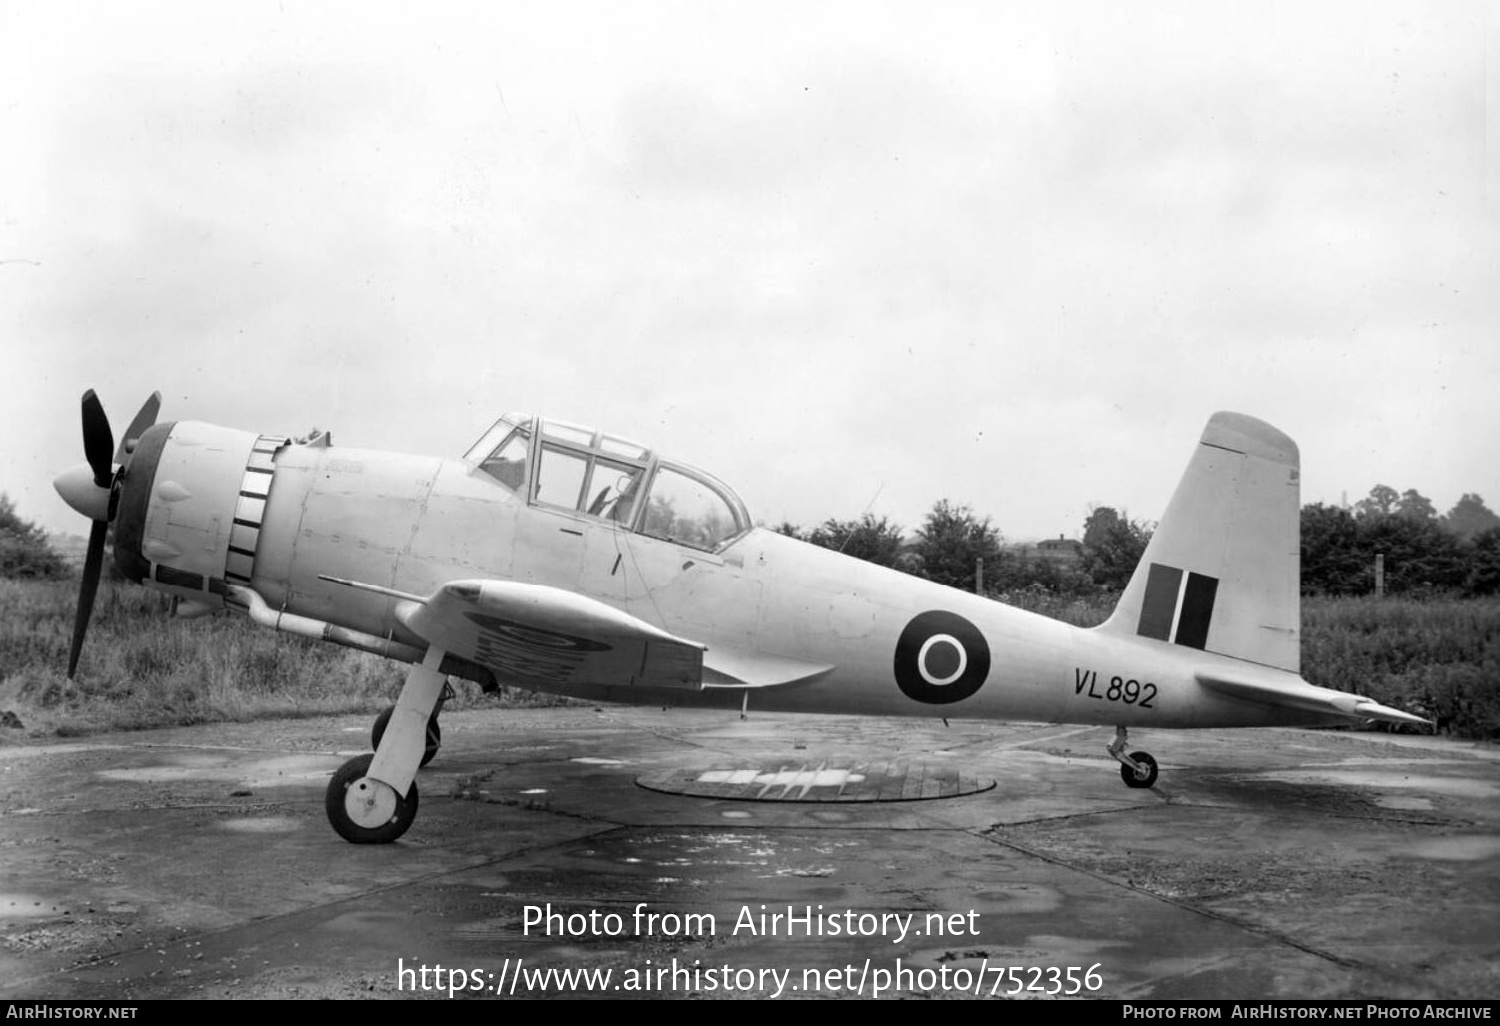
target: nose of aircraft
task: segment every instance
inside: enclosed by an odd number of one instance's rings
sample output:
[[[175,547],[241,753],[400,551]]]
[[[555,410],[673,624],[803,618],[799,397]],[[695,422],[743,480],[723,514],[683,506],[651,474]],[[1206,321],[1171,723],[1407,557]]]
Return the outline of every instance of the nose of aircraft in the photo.
[[[89,463],[80,463],[60,473],[54,480],[54,487],[65,502],[76,511],[91,520],[108,522],[109,515],[110,488],[95,485],[95,472]]]

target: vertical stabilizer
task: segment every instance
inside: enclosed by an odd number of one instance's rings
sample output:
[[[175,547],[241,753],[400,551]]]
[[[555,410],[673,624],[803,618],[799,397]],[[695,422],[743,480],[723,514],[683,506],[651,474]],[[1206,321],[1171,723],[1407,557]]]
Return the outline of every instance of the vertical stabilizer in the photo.
[[[1299,456],[1296,444],[1278,429],[1249,416],[1221,411],[1211,418],[1160,523],[1112,616],[1099,630],[1203,650],[1300,673],[1300,543]]]

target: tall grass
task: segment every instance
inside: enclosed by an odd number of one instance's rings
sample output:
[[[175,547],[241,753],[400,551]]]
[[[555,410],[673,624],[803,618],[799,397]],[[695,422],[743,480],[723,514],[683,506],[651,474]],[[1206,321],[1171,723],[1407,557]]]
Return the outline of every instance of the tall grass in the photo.
[[[1080,627],[1093,627],[1104,622],[1110,615],[1118,598],[1118,593],[1105,593],[1084,597],[1055,593],[1043,588],[1023,588],[994,594],[996,599],[1008,605],[1036,613]]]
[[[1438,729],[1468,738],[1500,738],[1500,599],[1327,598],[1308,597],[1302,603],[1302,674],[1313,684],[1364,695],[1436,721]],[[1001,596],[1007,603],[1082,627],[1093,627],[1107,619],[1118,596],[1110,595],[1080,599],[1027,589]]]
[[[1324,686],[1356,692],[1439,721],[1439,727],[1465,737],[1500,738],[1500,599],[1398,599],[1355,598],[1312,598],[1304,600],[1302,644],[1303,673],[1309,680]]]
[[[66,733],[374,709],[397,693],[405,667],[363,653],[261,629],[239,616],[216,616],[185,620],[169,616],[169,600],[143,588],[101,583],[76,679],[68,681],[65,671],[76,601],[76,583],[0,581],[0,709],[13,711],[28,730]]]

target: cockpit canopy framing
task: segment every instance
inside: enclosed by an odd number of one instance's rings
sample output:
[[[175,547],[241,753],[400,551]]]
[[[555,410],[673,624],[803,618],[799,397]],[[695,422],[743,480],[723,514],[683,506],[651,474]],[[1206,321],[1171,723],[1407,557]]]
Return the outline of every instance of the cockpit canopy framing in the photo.
[[[720,551],[751,528],[750,517],[742,501],[727,485],[701,470],[661,458],[639,443],[578,425],[520,413],[510,413],[499,419],[465,454],[464,460],[533,506],[602,520],[639,534],[704,551]]]

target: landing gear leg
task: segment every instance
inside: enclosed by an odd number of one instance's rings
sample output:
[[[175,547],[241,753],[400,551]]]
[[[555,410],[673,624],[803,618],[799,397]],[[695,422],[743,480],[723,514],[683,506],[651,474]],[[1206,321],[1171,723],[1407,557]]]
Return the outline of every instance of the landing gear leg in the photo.
[[[324,807],[334,831],[352,843],[387,843],[400,837],[412,823],[417,810],[418,792],[414,779],[426,749],[427,728],[439,704],[447,679],[439,670],[446,652],[434,646],[428,649],[422,663],[412,666],[386,728],[382,731],[374,756],[360,756],[343,765],[330,782]]]
[[[1128,743],[1126,726],[1117,726],[1114,740],[1107,748],[1109,755],[1121,763],[1121,775],[1126,786],[1133,788],[1151,788],[1158,778],[1157,764],[1152,756],[1142,750],[1124,755]]]
[[[441,745],[441,731],[439,718],[446,701],[456,696],[451,683],[446,683],[435,707],[427,723],[424,753],[419,766],[424,768],[437,755]],[[374,722],[371,733],[371,749],[378,749],[385,731],[395,710],[395,706],[390,706],[381,712]]]

